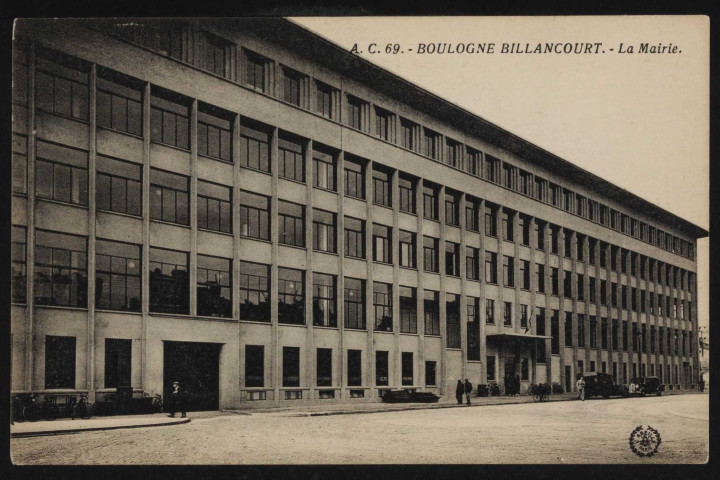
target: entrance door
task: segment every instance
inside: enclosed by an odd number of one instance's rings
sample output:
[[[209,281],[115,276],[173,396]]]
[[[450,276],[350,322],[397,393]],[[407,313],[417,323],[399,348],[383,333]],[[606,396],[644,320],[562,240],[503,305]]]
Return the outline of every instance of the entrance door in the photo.
[[[514,362],[506,362],[505,365],[504,375],[505,393],[509,395],[519,394],[519,385],[516,386],[515,371],[515,366]]]
[[[572,383],[571,366],[565,366],[565,374],[566,392],[571,392],[572,390]]]
[[[177,380],[186,391],[187,405],[187,411],[217,410],[219,406],[219,355],[222,344],[190,342],[178,342],[164,341],[164,398],[169,398],[173,381]]]

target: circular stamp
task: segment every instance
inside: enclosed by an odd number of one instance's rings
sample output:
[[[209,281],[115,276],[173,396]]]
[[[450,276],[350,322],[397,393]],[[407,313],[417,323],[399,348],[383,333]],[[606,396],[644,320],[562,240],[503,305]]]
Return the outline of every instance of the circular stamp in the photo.
[[[649,457],[655,455],[657,452],[662,440],[659,432],[649,425],[645,426],[640,425],[632,431],[629,437],[629,444],[632,451],[640,457]]]

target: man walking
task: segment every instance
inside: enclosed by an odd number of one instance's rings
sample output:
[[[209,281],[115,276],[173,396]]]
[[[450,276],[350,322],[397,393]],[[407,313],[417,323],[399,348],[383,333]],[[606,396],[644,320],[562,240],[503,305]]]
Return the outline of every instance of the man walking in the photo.
[[[578,391],[578,396],[576,397],[582,401],[584,401],[585,397],[585,383],[582,374],[578,374],[578,379],[576,383],[576,387]]]
[[[175,417],[175,413],[179,410],[181,413],[181,418],[186,418],[185,391],[180,385],[178,381],[174,381],[170,396],[171,402],[170,401],[171,410],[170,417]]]
[[[463,395],[465,391],[465,388],[461,380],[457,380],[456,391],[456,395],[457,403],[462,406],[463,400]]]
[[[466,396],[466,401],[468,406],[471,405],[470,396],[471,393],[473,388],[472,384],[470,383],[468,379],[465,379],[464,387],[464,391]]]

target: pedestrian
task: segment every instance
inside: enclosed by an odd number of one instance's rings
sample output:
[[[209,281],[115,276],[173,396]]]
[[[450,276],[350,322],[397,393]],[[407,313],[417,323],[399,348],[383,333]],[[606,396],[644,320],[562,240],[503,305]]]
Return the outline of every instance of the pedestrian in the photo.
[[[473,388],[472,384],[467,380],[469,379],[465,379],[464,387],[464,391],[466,396],[467,406],[471,405],[470,395],[473,389]]]
[[[185,390],[181,387],[178,381],[174,381],[170,397],[170,406],[171,410],[170,417],[175,417],[175,413],[179,410],[181,413],[181,418],[186,418],[186,413]]]
[[[578,394],[577,398],[581,400],[582,401],[584,401],[585,397],[585,383],[582,374],[578,374],[578,379],[576,383],[577,391],[578,389]]]
[[[456,387],[456,395],[457,403],[460,405],[464,404],[463,403],[463,396],[465,392],[465,387],[460,379],[458,379]]]

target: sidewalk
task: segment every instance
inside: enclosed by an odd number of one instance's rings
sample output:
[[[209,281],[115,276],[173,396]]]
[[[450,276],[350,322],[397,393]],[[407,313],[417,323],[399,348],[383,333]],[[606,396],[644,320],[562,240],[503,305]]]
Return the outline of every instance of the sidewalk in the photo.
[[[12,438],[46,435],[54,435],[93,431],[129,428],[136,428],[173,425],[184,424],[190,422],[190,418],[169,417],[167,413],[162,414],[137,415],[94,417],[85,420],[64,418],[52,421],[16,422],[10,428]]]

